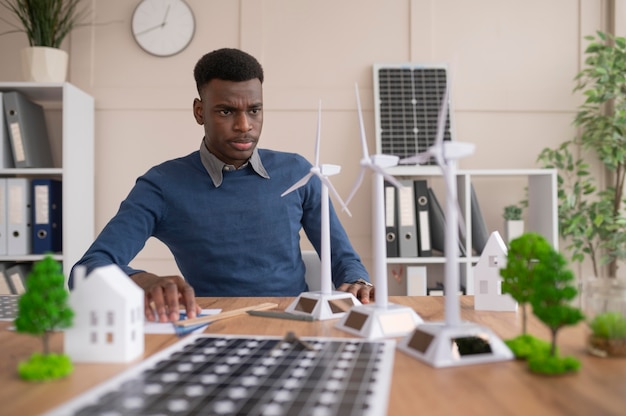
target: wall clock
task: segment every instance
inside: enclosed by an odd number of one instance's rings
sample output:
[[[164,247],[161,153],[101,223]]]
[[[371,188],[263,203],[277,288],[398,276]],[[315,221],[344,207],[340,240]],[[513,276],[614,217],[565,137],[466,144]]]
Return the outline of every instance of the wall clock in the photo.
[[[181,52],[188,46],[194,36],[195,28],[195,21],[193,12],[189,5],[183,0],[142,0],[135,9],[132,16],[131,28],[133,37],[139,46],[146,52],[159,57],[171,56]]]

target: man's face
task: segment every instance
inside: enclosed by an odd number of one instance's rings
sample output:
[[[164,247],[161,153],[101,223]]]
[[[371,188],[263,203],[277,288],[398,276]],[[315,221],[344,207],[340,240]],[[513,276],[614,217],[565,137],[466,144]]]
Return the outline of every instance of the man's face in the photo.
[[[195,99],[193,107],[194,116],[199,125],[204,125],[206,145],[210,151],[224,163],[233,165],[238,168],[245,163],[251,156],[260,136],[263,121],[262,102],[262,85],[259,79],[237,82],[213,79],[200,90],[200,99]]]

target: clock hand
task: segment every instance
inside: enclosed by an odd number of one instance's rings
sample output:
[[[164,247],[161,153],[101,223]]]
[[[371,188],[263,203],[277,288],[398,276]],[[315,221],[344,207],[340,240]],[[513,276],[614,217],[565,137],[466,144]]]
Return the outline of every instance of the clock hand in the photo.
[[[164,26],[166,24],[168,15],[169,14],[170,6],[172,6],[168,4],[163,20],[162,25]]]
[[[164,27],[164,26],[166,22],[164,22],[159,24],[141,31],[136,33],[135,32],[135,36],[140,36],[144,34],[160,28]]]

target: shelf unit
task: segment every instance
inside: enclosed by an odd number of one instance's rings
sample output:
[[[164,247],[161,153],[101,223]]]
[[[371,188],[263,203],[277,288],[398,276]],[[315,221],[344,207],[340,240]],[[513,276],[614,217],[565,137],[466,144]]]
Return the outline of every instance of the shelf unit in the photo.
[[[54,254],[54,258],[62,263],[63,271],[67,278],[73,264],[80,259],[94,239],[94,98],[70,83],[0,82],[0,92],[19,91],[30,99],[43,106],[51,144],[54,168],[24,168],[0,169],[0,177],[55,178],[63,181],[62,195],[63,203],[63,253]],[[30,262],[40,260],[44,255],[26,255],[22,256],[0,256],[0,261]]]
[[[536,232],[542,235],[557,249],[559,240],[558,229],[557,174],[556,169],[506,169],[484,170],[464,170],[458,169],[457,176],[458,200],[465,223],[465,245],[467,253],[472,253],[471,201],[469,197],[472,181],[481,178],[486,178],[491,180],[504,181],[514,178],[527,178],[526,188],[528,204],[526,211],[525,232]],[[431,179],[439,177],[443,185],[441,170],[435,166],[397,166],[386,170],[394,176],[403,179]],[[426,266],[427,270],[434,269],[437,264],[441,270],[446,258],[438,254],[431,257],[387,257],[388,268],[395,265],[414,266]],[[480,256],[459,257],[461,283],[465,286],[467,295],[474,295],[473,274],[473,268]],[[443,282],[443,275],[435,280]],[[389,276],[395,275],[392,270]]]

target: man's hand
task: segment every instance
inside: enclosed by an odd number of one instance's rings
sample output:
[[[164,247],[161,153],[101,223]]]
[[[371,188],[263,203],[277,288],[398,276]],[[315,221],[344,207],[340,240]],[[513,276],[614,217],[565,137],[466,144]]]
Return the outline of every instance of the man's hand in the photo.
[[[180,312],[180,305],[182,305],[186,311],[188,318],[194,318],[200,313],[201,309],[196,303],[194,291],[192,287],[180,276],[158,276],[151,273],[143,272],[132,274],[131,279],[144,290],[145,296],[144,307],[146,320],[162,322],[175,321],[179,320]]]
[[[345,283],[339,286],[337,290],[348,292],[353,294],[361,303],[365,304],[369,303],[374,300],[375,294],[375,290],[374,286],[367,282],[363,280],[358,280],[360,281],[349,283]]]

